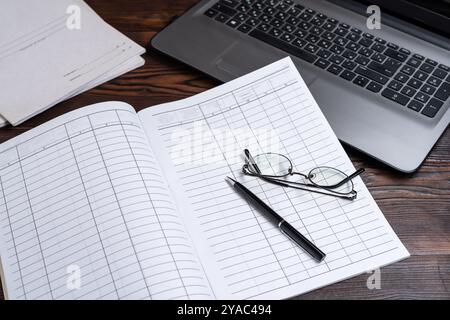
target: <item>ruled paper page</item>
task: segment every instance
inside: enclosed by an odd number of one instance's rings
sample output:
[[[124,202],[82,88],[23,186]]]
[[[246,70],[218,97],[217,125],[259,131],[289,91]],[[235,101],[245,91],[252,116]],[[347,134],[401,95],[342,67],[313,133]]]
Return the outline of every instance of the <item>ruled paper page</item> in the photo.
[[[47,123],[5,143],[0,146],[0,249],[6,287],[9,299],[177,299],[212,298],[208,283],[173,203],[171,194],[133,108],[122,102],[101,104],[77,110]]]
[[[245,299],[287,298],[367,271],[407,257],[408,253],[389,225],[360,178],[354,180],[359,199],[350,201],[299,190],[287,189],[265,183],[258,179],[242,176],[243,148],[249,148],[254,155],[265,152],[278,152],[287,156],[293,161],[296,171],[308,173],[312,168],[323,165],[337,168],[349,174],[353,172],[354,168],[310,93],[291,60],[287,58],[249,75],[192,98],[170,104],[149,108],[139,113],[141,120],[152,139],[165,172],[173,172],[169,179],[172,188],[179,188],[178,194],[184,217],[196,238],[196,246],[201,252],[202,261],[213,282],[214,291],[218,297]],[[315,262],[300,248],[289,240],[260,213],[256,211],[225,182],[226,175],[239,180],[256,193],[281,215],[328,255],[322,263]]]

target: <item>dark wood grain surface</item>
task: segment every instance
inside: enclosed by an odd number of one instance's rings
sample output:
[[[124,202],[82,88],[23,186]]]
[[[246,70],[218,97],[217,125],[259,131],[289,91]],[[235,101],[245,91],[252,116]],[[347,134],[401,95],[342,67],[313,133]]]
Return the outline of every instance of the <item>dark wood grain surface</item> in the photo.
[[[369,290],[366,285],[369,274],[365,274],[298,297],[300,299],[345,299],[349,298],[362,299],[450,299],[450,132],[447,130],[438,142],[420,169],[415,174],[401,174],[350,148],[346,148],[355,166],[368,168],[363,178],[376,201],[392,226],[411,254],[411,258],[381,269],[381,290]],[[141,68],[60,104],[19,126],[0,129],[0,142],[5,141],[64,113],[94,103],[112,100],[121,100],[133,105],[137,110],[161,103],[181,99],[214,87],[217,83],[206,76],[174,60],[149,49],[145,56],[146,64]],[[110,24],[143,46],[147,46],[149,39],[169,23],[172,17],[181,14],[196,2],[196,0],[87,0],[93,9],[98,13]]]

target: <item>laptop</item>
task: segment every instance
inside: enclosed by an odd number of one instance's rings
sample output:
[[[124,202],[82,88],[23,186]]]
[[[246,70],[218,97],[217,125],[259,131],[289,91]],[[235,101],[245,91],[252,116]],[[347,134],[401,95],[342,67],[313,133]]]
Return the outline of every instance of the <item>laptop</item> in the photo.
[[[450,1],[406,0],[395,1],[375,0],[371,1],[327,0],[205,0],[199,2],[152,39],[151,44],[154,48],[203,72],[223,82],[229,81],[289,55],[293,60],[336,134],[341,141],[400,171],[413,172],[418,168],[450,122],[450,27]]]

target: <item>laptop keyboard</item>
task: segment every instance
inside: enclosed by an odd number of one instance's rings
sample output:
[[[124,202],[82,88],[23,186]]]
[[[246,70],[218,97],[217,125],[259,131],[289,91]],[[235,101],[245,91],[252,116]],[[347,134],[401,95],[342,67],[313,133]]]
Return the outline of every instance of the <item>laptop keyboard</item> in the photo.
[[[447,66],[412,52],[406,49],[334,19],[314,10],[295,3],[291,0],[220,0],[205,12],[206,16],[232,28],[284,51],[355,85],[363,88],[430,118],[434,118],[450,95],[450,68]]]

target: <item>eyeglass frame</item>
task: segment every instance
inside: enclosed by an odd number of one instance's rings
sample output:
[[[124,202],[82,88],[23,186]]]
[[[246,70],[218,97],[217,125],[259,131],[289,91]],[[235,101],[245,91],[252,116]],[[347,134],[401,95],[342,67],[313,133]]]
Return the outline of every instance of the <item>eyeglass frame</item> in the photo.
[[[251,155],[249,150],[245,148],[244,152],[246,159],[242,170],[244,174],[257,177],[264,180],[264,181],[284,187],[288,187],[336,197],[349,200],[355,200],[357,197],[357,192],[354,188],[353,179],[365,172],[365,168],[360,168],[350,175],[345,174],[344,172],[336,168],[324,166],[314,167],[307,175],[303,173],[293,171],[294,166],[291,160],[287,156],[276,153],[264,153],[256,156],[256,157],[266,155],[274,155],[279,156],[288,160],[290,167],[287,174],[278,176],[270,175],[263,175],[260,170],[254,159]],[[321,168],[332,169],[346,177],[343,180],[331,186],[322,186],[315,183],[311,179],[312,172]],[[279,178],[285,178],[292,175],[297,175],[301,176],[310,182],[311,184],[282,180]],[[344,193],[332,190],[337,188],[350,181],[352,187],[350,193]],[[326,190],[327,192],[299,187],[302,186]],[[252,166],[255,172],[251,172],[249,167]]]

